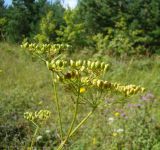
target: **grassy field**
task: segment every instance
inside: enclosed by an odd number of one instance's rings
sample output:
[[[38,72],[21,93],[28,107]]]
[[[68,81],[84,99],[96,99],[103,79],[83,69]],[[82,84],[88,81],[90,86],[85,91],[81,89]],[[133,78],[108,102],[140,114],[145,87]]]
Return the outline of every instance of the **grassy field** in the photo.
[[[149,58],[144,56],[121,58],[114,58],[107,56],[99,56],[98,59],[96,54],[88,55],[82,53],[80,54],[72,54],[71,58],[78,58],[80,57],[86,59],[100,60],[110,64],[110,69],[104,78],[110,81],[123,83],[124,84],[134,84],[142,86],[146,88],[146,93],[127,99],[124,105],[109,103],[110,100],[118,101],[118,96],[114,95],[111,97],[105,99],[103,104],[79,131],[77,135],[73,136],[67,145],[65,149],[76,150],[108,150],[129,149],[137,150],[141,149],[146,150],[159,150],[160,144],[160,112],[159,108],[160,92],[160,56],[153,56]],[[24,112],[29,111],[34,111],[42,109],[49,109],[52,113],[52,117],[41,129],[37,136],[41,137],[39,141],[38,138],[35,145],[39,150],[43,147],[48,147],[48,149],[55,149],[58,142],[57,131],[58,130],[56,108],[54,102],[54,96],[52,93],[52,83],[50,73],[43,63],[32,57],[18,46],[6,43],[0,43],[0,70],[2,70],[0,74],[0,149],[24,149],[28,147],[33,134],[34,126],[24,119],[23,116]],[[67,129],[68,123],[72,116],[72,101],[67,99],[71,96],[59,86],[59,95],[61,100],[62,110],[62,114],[68,114],[61,117],[64,119],[63,124],[65,124]],[[89,110],[82,106],[81,109],[81,114],[80,118]]]

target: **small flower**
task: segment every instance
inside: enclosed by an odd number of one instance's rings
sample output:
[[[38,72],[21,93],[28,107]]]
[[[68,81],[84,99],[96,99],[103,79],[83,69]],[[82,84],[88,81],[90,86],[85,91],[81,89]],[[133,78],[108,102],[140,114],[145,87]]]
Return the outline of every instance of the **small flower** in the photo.
[[[114,122],[114,118],[113,117],[109,117],[108,120],[108,121],[110,124]]]
[[[24,114],[24,118],[30,121],[33,121],[35,118],[34,114],[31,112],[25,112]]]
[[[127,119],[128,119],[128,117],[126,113],[124,112],[122,112],[121,115],[122,118]]]
[[[87,90],[83,87],[80,88],[80,93],[83,93]]]
[[[113,132],[112,136],[116,137],[118,134],[115,132]]]
[[[38,136],[37,136],[36,140],[38,141],[42,139],[42,136],[40,135]]]
[[[97,139],[94,137],[92,142],[94,146],[95,145],[97,144]]]
[[[148,93],[144,95],[141,97],[142,102],[143,101],[153,101],[155,97],[152,93]]]
[[[114,114],[116,117],[120,116],[120,114],[121,113],[117,112]]]
[[[44,131],[48,134],[52,131],[49,130]]]
[[[117,133],[120,133],[124,131],[122,128],[118,128],[120,129],[117,129]]]

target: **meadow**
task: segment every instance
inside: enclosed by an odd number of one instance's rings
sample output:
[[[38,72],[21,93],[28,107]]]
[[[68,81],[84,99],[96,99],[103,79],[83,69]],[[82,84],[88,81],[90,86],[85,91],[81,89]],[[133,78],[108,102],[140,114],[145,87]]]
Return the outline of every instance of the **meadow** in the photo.
[[[102,103],[95,112],[78,131],[65,145],[65,149],[72,150],[155,150],[159,150],[160,144],[160,112],[159,107],[160,93],[160,55],[153,55],[149,57],[142,55],[127,57],[116,57],[105,55],[99,55],[96,53],[83,51],[67,55],[71,59],[100,60],[110,65],[109,70],[104,77],[104,79],[113,82],[118,82],[126,85],[131,84],[139,85],[146,88],[146,92],[125,98],[122,102],[120,97],[114,93],[102,99]],[[51,118],[44,123],[36,136],[34,145],[35,149],[43,149],[48,150],[56,148],[60,142],[58,131],[59,127],[57,123],[57,115],[53,92],[51,75],[44,63],[38,59],[31,56],[28,52],[23,50],[20,46],[7,43],[0,43],[0,126],[0,149],[28,149],[34,133],[35,128],[33,124],[24,118],[24,113],[27,111],[38,111],[42,109],[46,109],[51,111]],[[58,88],[58,93],[62,110],[62,122],[65,126],[63,130],[67,130],[69,122],[72,118],[73,102],[70,98],[72,96],[68,93],[68,89],[64,89],[60,85]],[[82,118],[89,108],[84,105],[81,106],[79,111],[81,112],[77,119]]]

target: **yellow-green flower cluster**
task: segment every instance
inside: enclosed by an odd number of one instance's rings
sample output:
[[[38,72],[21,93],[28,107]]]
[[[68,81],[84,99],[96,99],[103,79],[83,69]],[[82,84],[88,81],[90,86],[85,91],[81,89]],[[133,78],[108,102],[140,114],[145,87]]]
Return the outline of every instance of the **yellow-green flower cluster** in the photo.
[[[110,65],[103,63],[105,62],[94,61],[96,62],[92,61],[88,60],[89,61],[83,60],[78,60],[76,61],[70,60],[69,64],[72,68],[76,68],[81,70],[82,72],[84,69],[89,70],[96,71],[100,71],[100,70],[105,72],[106,71],[108,70],[109,66]]]
[[[98,79],[93,79],[91,82],[93,86],[95,86],[99,88],[104,89],[111,88],[111,83],[107,81],[99,80],[100,79],[96,80]]]
[[[51,61],[51,63],[47,62],[47,65],[50,70],[56,72],[57,74],[57,80],[61,82],[65,82],[65,81],[78,79],[81,82],[82,86],[86,86],[95,87],[104,90],[106,89],[123,93],[127,96],[131,95],[136,94],[139,92],[144,92],[144,88],[139,86],[133,85],[122,85],[118,83],[111,83],[111,82],[98,79],[98,76],[94,75],[98,72],[100,74],[105,71],[108,70],[109,65],[104,63],[105,62],[94,61],[96,62],[91,61],[81,60],[73,61],[75,60],[58,60],[60,59]]]
[[[33,51],[37,50],[46,51],[55,51],[64,50],[70,47],[68,44],[42,44],[30,43],[26,42],[22,44],[21,47],[24,48],[29,48],[29,50]]]
[[[67,72],[64,74],[59,75],[61,74],[57,74],[57,80],[61,82],[64,82],[70,80],[79,79],[81,75],[80,74],[77,70],[74,70]]]
[[[75,70],[85,73],[95,72],[95,73],[97,72],[98,73],[102,71],[104,72],[108,70],[109,66],[107,63],[106,65],[103,61],[102,63],[98,61],[95,62],[83,60],[84,61],[80,60],[75,61],[73,60],[61,60],[57,59],[59,60],[53,60],[49,63],[48,61],[47,64],[48,68],[53,71],[57,71],[60,70],[60,71],[64,68],[68,68],[65,70]]]
[[[58,60],[53,60],[50,62],[47,61],[46,64],[49,70],[50,70],[57,74],[56,79],[57,80],[63,82],[71,80],[76,80],[74,79],[81,81],[83,83],[87,83],[87,80],[89,83],[89,79],[94,78],[100,75],[103,75],[101,74],[105,72],[104,71],[108,70],[109,65],[102,62],[103,63],[101,63],[97,61],[96,62],[77,60],[78,61],[68,60],[56,59]]]
[[[102,89],[110,89],[114,91],[119,91],[117,92],[123,93],[127,96],[133,95],[138,93],[139,92],[144,92],[145,89],[142,87],[134,85],[122,85],[118,83],[113,83],[106,81],[101,80],[93,79],[91,83],[95,86]]]
[[[67,61],[58,59],[59,60],[52,60],[51,63],[47,62],[46,63],[47,66],[49,70],[53,71],[57,71],[55,72],[60,71],[61,72],[63,68],[67,66]]]
[[[50,116],[51,112],[47,110],[39,110],[41,111],[31,112],[25,112],[24,114],[24,118],[30,121],[34,121],[37,120],[42,121],[46,121]]]
[[[112,87],[117,91],[125,93],[125,95],[129,96],[130,95],[137,94],[139,92],[144,92],[145,90],[145,88],[139,86],[133,85],[129,85],[125,86],[118,83],[112,83]]]
[[[62,51],[69,49],[71,47],[67,44],[38,44],[25,42],[25,43],[22,44],[21,47],[27,49],[32,53],[34,54],[35,53],[40,55],[44,55],[48,58],[52,58],[57,54],[58,54]]]
[[[78,60],[76,61],[70,60],[66,60],[56,59],[58,60],[53,60],[50,62],[46,62],[48,69],[54,72],[58,72],[63,74],[65,76],[63,77],[64,79],[66,78],[68,79],[73,77],[74,79],[75,77],[78,73],[76,72],[79,72],[79,74],[84,75],[82,76],[91,75],[100,75],[104,72],[108,70],[109,66],[109,65],[104,63],[104,62],[101,63],[98,61],[95,62]]]
[[[79,81],[83,84],[81,85],[95,87],[101,89],[109,89],[115,91],[119,91],[117,92],[123,93],[128,96],[131,95],[136,94],[139,92],[144,92],[144,88],[134,85],[122,85],[118,83],[112,83],[108,81],[101,80],[95,77],[94,76],[91,72],[95,72],[96,70],[105,71],[108,69],[109,65],[102,62],[103,63],[101,63],[97,61],[96,62],[77,60],[78,61],[68,60],[55,60],[50,63],[47,64],[48,68],[51,70],[56,72],[57,74],[57,80],[61,82],[64,82],[70,80],[79,79]]]
[[[97,79],[89,80],[89,78],[85,77],[84,76],[81,80],[81,82],[85,84],[85,85],[89,85],[89,84],[97,88],[102,89],[109,89],[113,91],[117,91],[121,93],[123,93],[127,96],[133,95],[139,93],[143,93],[145,90],[145,88],[139,86],[133,85],[122,85],[118,83],[110,83],[112,82]]]
[[[138,93],[142,93],[146,90],[144,88],[139,86],[133,85],[122,85],[118,83],[110,83],[112,82],[96,79],[90,79],[90,78],[86,76],[87,77],[84,77],[79,74],[78,75],[78,71],[76,72],[72,71],[60,76],[61,75],[57,75],[57,80],[60,80],[58,81],[63,82],[67,80],[67,79],[69,80],[80,77],[80,82],[83,84],[81,85],[93,87],[104,90],[106,89],[119,92],[122,93],[123,93],[127,96],[133,95]]]

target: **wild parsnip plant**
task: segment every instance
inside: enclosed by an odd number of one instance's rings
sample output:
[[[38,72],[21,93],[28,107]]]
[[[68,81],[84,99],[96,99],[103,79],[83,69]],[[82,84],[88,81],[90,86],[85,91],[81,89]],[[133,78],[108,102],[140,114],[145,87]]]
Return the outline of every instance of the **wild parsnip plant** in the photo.
[[[83,125],[103,101],[108,94],[119,94],[124,95],[124,97],[135,95],[135,94],[144,92],[145,89],[143,87],[134,85],[123,85],[119,83],[115,83],[105,80],[104,79],[104,75],[107,71],[109,69],[109,65],[103,62],[87,60],[71,60],[64,56],[64,51],[71,47],[66,44],[53,44],[55,45],[47,44],[39,45],[35,44],[23,43],[22,47],[27,49],[34,55],[38,57],[43,61],[44,61],[47,67],[51,72],[52,79],[53,83],[53,88],[55,100],[56,105],[58,114],[59,130],[60,140],[61,140],[60,144],[57,148],[57,150],[63,149],[65,145],[72,136],[77,133],[78,129]],[[72,96],[73,94],[72,98],[75,109],[73,114],[73,118],[71,122],[67,132],[64,131],[64,127],[62,123],[62,115],[68,115],[66,114],[62,114],[62,107],[60,106],[60,102],[63,99],[59,99],[58,94],[59,91],[57,89],[61,84],[65,89],[66,87]],[[77,123],[77,117],[81,113],[79,109],[80,105],[85,105],[83,106],[88,107],[92,110],[86,114],[85,114],[84,118]],[[25,112],[25,118],[33,122],[37,126],[34,121],[35,119],[39,119],[40,116],[38,115],[42,111],[33,113],[31,112]],[[34,144],[34,139],[38,131],[37,127],[31,143],[31,150]],[[47,110],[47,117],[51,115]],[[41,115],[46,118],[45,114]]]
[[[25,112],[24,114],[24,118],[32,122],[36,128],[32,139],[31,144],[29,149],[30,149],[32,150],[34,145],[35,140],[35,136],[36,137],[38,132],[41,125],[42,124],[49,119],[51,112],[47,110],[39,110],[41,111],[36,112],[38,111],[34,112]]]

